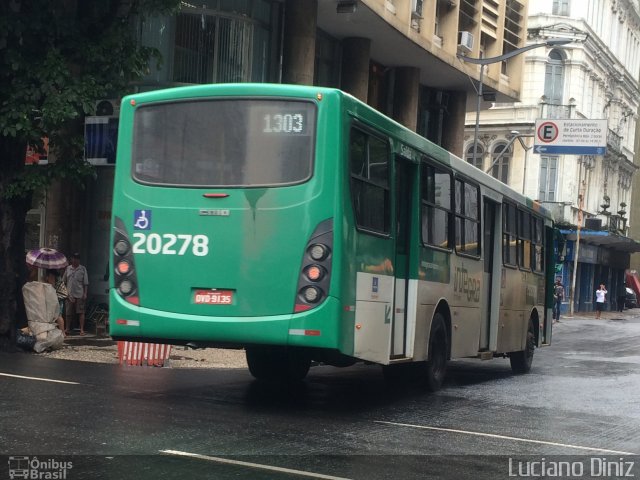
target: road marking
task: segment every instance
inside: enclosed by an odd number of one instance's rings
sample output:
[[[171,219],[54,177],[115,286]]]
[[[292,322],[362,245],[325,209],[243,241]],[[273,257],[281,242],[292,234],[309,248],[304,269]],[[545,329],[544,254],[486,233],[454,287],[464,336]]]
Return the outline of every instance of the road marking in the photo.
[[[217,457],[186,452],[171,450],[160,450],[160,453],[176,456],[186,457],[204,460],[214,462],[251,468],[278,472],[288,474],[293,474],[317,479],[336,480],[351,480],[344,477],[340,477],[305,471],[255,463],[235,460],[221,457]]]
[[[406,427],[454,433],[493,438],[546,445],[556,446],[582,450],[594,451],[612,454],[623,455],[639,455],[636,453],[605,449],[596,447],[589,447],[539,440],[530,439],[515,437],[486,433],[454,429],[410,424],[384,421],[373,421],[375,423]]]
[[[23,379],[43,381],[47,382],[60,383],[65,384],[80,385],[80,383],[76,382],[65,381],[36,377],[32,377],[26,376],[16,375],[5,373],[0,373],[0,376],[4,376]]]

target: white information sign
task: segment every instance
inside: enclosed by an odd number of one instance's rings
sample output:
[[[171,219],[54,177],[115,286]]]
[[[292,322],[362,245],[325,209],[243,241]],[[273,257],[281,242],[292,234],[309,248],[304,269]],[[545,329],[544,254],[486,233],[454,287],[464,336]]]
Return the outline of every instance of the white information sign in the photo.
[[[587,155],[602,155],[606,154],[608,128],[607,119],[540,119],[536,121],[534,148],[534,152],[540,154],[564,154]]]

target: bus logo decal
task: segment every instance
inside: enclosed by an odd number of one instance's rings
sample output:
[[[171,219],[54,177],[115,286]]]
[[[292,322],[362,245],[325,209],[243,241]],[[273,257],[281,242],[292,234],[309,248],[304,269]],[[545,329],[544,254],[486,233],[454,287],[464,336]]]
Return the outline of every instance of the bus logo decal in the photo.
[[[474,302],[480,302],[481,281],[470,276],[468,270],[463,267],[456,267],[454,281],[454,292],[466,295],[467,301]]]
[[[134,210],[134,230],[147,230],[151,229],[151,214],[152,214],[151,210]]]

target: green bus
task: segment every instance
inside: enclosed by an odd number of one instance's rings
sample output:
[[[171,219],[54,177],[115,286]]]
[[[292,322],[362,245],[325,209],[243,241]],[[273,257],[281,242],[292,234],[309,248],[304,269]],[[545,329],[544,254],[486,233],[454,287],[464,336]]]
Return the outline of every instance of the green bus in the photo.
[[[381,365],[386,377],[410,377],[434,390],[441,386],[449,359],[509,357],[514,372],[529,371],[535,347],[550,343],[553,272],[553,218],[540,204],[523,196],[497,180],[340,90],[310,86],[244,83],[189,86],[130,95],[122,100],[112,212],[110,300],[110,333],[113,339],[209,347],[245,348],[250,373],[260,380],[304,379],[312,362],[346,367],[360,360]]]

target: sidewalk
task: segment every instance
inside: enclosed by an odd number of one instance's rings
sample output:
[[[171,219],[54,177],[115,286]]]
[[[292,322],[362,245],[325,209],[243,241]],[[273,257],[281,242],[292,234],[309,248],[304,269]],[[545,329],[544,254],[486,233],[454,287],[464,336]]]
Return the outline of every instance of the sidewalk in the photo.
[[[56,351],[43,353],[38,355],[51,358],[102,363],[118,363],[117,343],[109,337],[98,337],[88,331],[85,336],[74,334],[66,337],[63,348]],[[234,350],[209,348],[193,350],[183,346],[174,346],[169,359],[169,367],[174,368],[247,368],[244,350]],[[625,320],[640,319],[640,308],[621,311],[608,311],[602,312],[601,321],[614,320]],[[569,322],[589,320],[595,320],[595,312],[576,312],[572,317],[567,314],[561,315],[559,324],[555,324],[554,328]]]
[[[600,320],[621,320],[640,319],[640,308],[635,308],[633,309],[626,309],[622,312],[614,311],[603,311]],[[570,316],[568,313],[560,315],[560,324],[565,321],[586,320],[597,320],[595,316],[595,311],[590,312],[574,312],[574,316]]]
[[[113,341],[110,337],[98,337],[93,333],[88,332],[84,337],[74,333],[66,337],[63,348],[59,350],[37,354],[32,354],[58,359],[117,364],[118,360],[117,342]],[[244,350],[215,349],[211,348],[194,350],[183,346],[173,346],[168,366],[172,368],[247,368]]]

